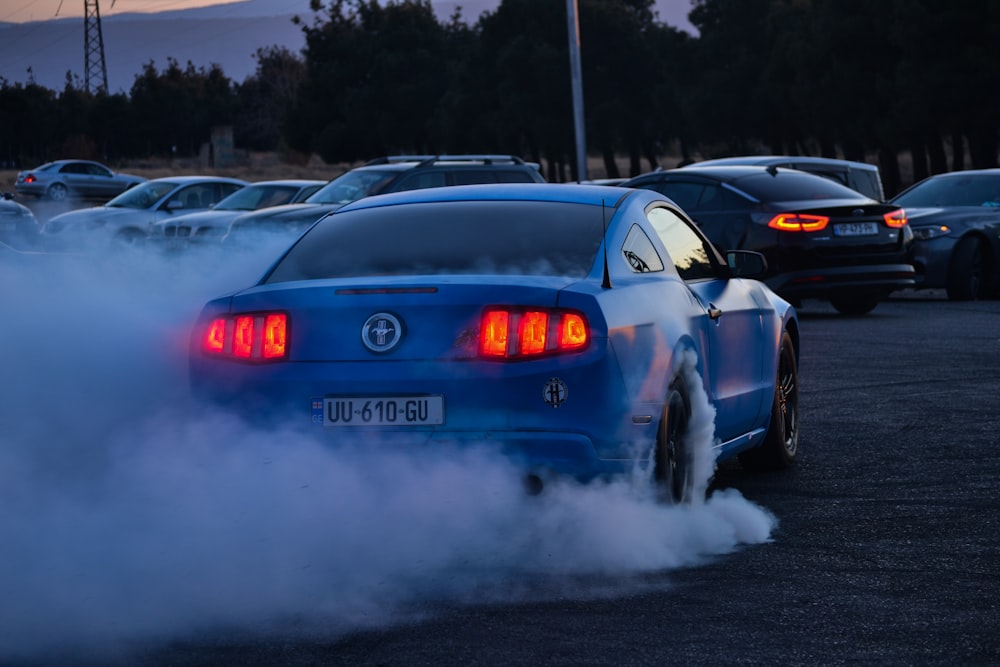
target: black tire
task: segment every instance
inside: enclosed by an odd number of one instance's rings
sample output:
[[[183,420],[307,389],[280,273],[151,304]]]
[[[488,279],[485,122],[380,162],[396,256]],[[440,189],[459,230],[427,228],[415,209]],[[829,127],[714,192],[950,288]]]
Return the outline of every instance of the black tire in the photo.
[[[840,313],[846,315],[862,315],[867,314],[873,310],[877,305],[880,299],[876,296],[869,294],[848,294],[834,296],[830,298],[831,305]]]
[[[757,471],[786,469],[795,462],[798,451],[799,423],[799,395],[796,354],[791,337],[786,331],[782,336],[779,351],[775,393],[768,430],[763,443],[759,447],[740,453],[739,459],[744,468]]]
[[[124,246],[136,246],[146,241],[147,235],[140,230],[129,228],[125,228],[120,231],[113,237],[116,244]]]
[[[49,187],[47,194],[48,199],[55,201],[63,201],[67,199],[68,195],[68,189],[64,184],[56,183]]]
[[[948,298],[952,300],[965,301],[987,298],[991,289],[991,270],[989,258],[983,243],[979,238],[970,236],[961,239],[955,247],[952,253],[946,290]]]
[[[654,479],[656,495],[661,502],[675,504],[691,502],[693,493],[693,456],[688,440],[688,426],[690,419],[690,403],[684,382],[679,377],[670,386],[657,434],[654,467]]]

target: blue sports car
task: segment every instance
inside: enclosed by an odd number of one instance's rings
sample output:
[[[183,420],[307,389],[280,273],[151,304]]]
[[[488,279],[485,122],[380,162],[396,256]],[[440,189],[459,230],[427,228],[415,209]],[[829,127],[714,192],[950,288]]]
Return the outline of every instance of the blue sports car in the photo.
[[[192,333],[191,378],[195,395],[236,409],[248,417],[288,422],[328,434],[331,441],[375,437],[427,444],[482,443],[498,448],[523,467],[527,482],[537,491],[552,476],[588,481],[652,467],[658,493],[670,501],[692,498],[693,451],[688,434],[695,396],[706,397],[714,414],[715,459],[738,456],[746,467],[779,469],[795,461],[798,443],[798,323],[795,309],[754,278],[767,270],[762,255],[747,251],[718,252],[674,203],[654,191],[583,184],[504,184],[437,188],[363,198],[326,216],[309,228],[265,273],[256,285],[207,303]]]

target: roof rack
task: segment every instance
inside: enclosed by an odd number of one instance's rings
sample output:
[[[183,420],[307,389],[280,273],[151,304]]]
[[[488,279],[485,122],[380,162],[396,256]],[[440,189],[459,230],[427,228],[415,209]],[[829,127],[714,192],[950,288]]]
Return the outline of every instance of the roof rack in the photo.
[[[380,157],[368,161],[365,165],[374,165],[407,162],[418,162],[422,165],[427,165],[439,162],[482,162],[486,164],[497,162],[519,164],[525,164],[524,160],[518,156],[499,154],[462,154],[458,155],[444,154],[442,155],[397,155]]]

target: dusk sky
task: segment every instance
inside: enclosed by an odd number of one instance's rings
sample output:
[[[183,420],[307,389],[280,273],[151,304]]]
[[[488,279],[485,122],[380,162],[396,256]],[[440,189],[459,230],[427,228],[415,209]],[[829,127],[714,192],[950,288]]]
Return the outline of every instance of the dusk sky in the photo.
[[[84,0],[0,0],[0,22],[12,22],[16,23],[49,20],[55,18],[83,17]],[[114,15],[115,13],[156,12],[179,10],[222,4],[227,4],[218,0],[114,0],[99,0],[99,7],[102,17]]]
[[[84,0],[0,0],[0,22],[20,23],[35,21],[45,21],[57,18],[83,17],[84,11]],[[164,12],[225,4],[229,4],[222,0],[99,0],[99,10],[102,18],[121,13]],[[691,0],[656,0],[656,7],[662,18],[672,25],[686,28],[686,16],[690,8]],[[500,0],[458,0],[458,4],[469,10],[463,13],[469,16],[478,16],[480,7],[496,6]],[[271,0],[270,5],[287,8],[287,14],[303,12],[308,8],[308,0]],[[432,0],[432,4],[455,4],[455,0]]]

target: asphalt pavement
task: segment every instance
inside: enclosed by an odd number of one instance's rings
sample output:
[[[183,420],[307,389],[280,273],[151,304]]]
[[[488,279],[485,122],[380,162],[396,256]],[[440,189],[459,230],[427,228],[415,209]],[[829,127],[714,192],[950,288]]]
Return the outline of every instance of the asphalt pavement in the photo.
[[[223,637],[176,644],[144,654],[139,662],[151,665],[784,665],[998,665],[1000,657],[1000,302],[948,302],[938,293],[901,292],[866,316],[844,317],[822,302],[806,302],[801,310],[801,454],[792,471],[752,475],[731,464],[716,472],[716,488],[732,487],[775,514],[779,523],[769,543],[750,545],[697,566],[637,576],[631,591],[612,575],[577,582],[578,589],[610,587],[611,594],[533,596],[531,601],[505,604],[453,604],[428,602],[420,619],[326,640],[296,638],[234,641]]]

